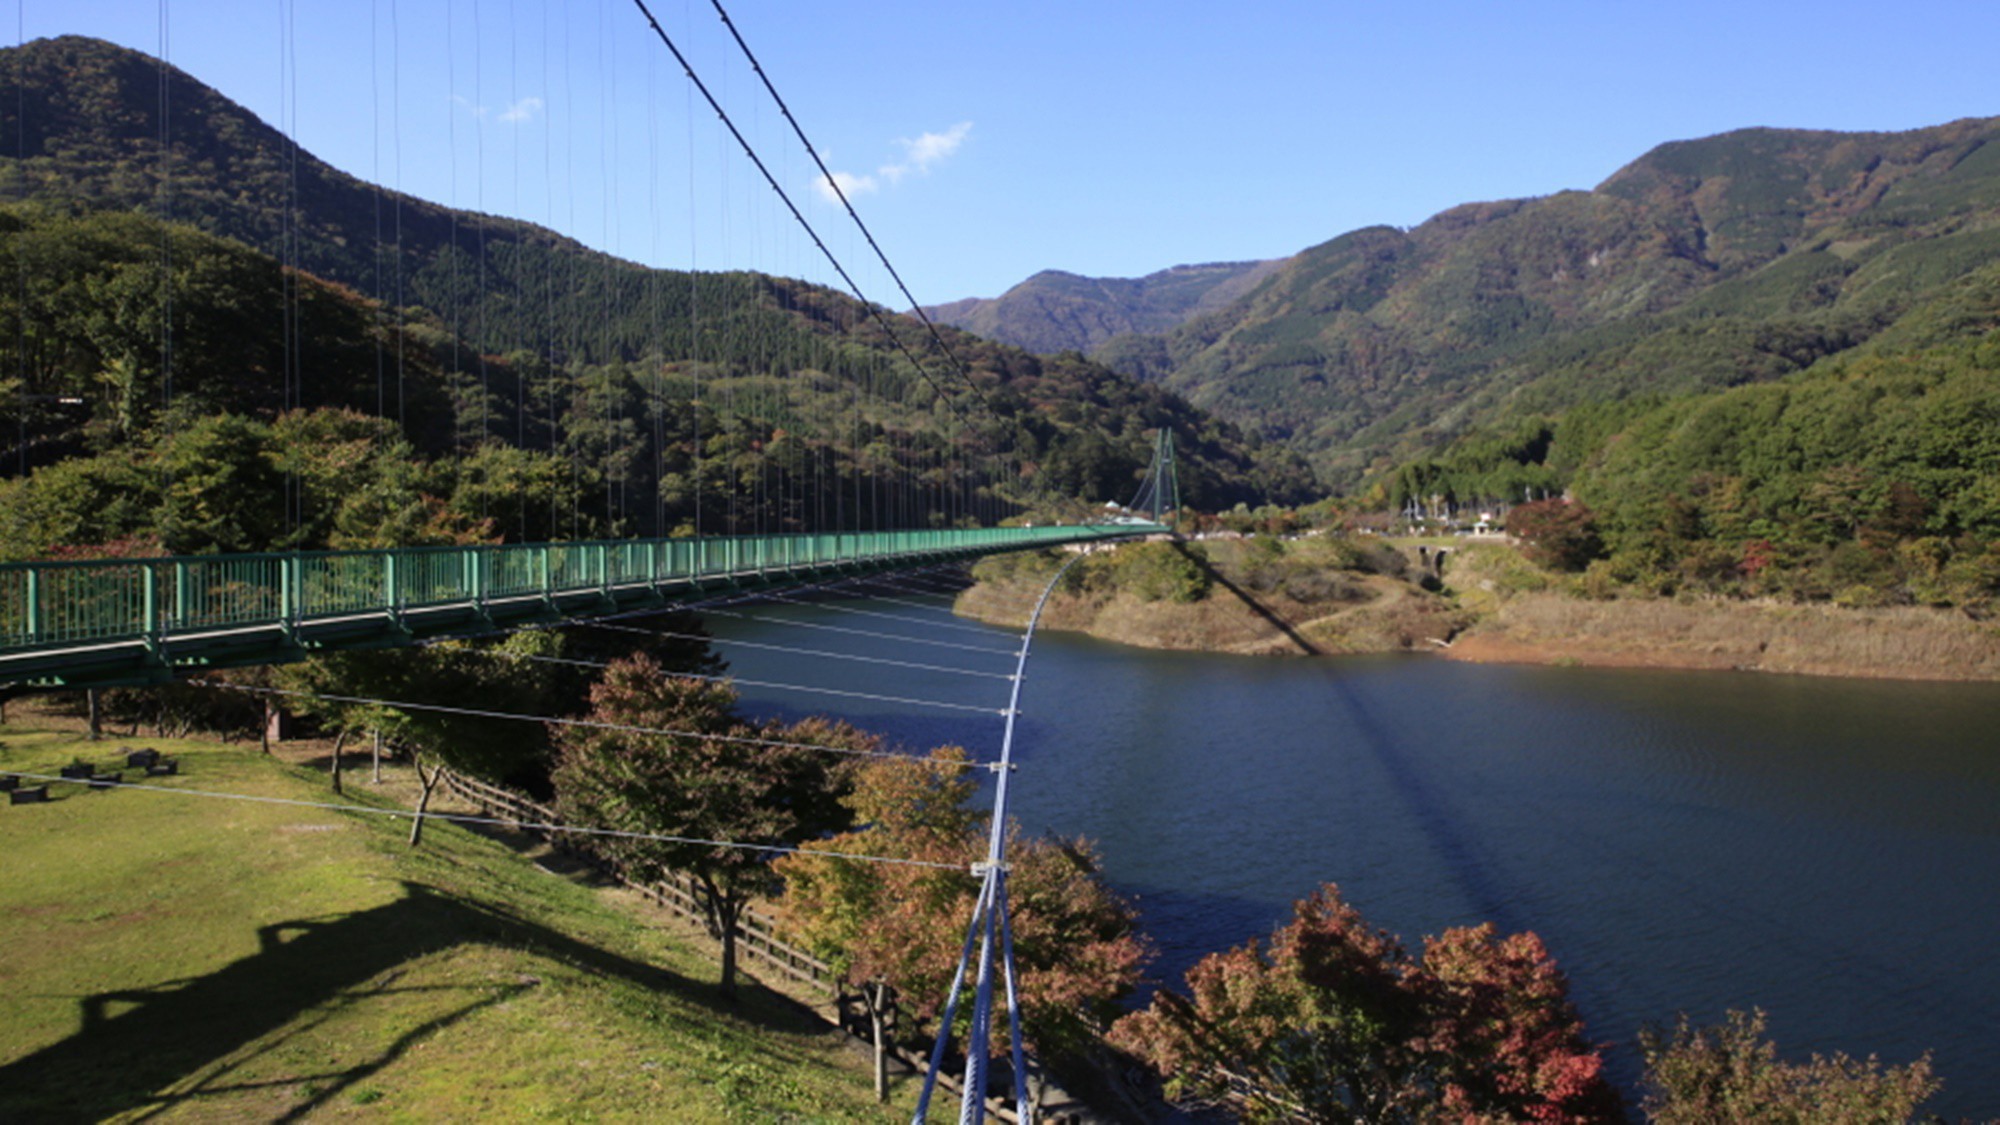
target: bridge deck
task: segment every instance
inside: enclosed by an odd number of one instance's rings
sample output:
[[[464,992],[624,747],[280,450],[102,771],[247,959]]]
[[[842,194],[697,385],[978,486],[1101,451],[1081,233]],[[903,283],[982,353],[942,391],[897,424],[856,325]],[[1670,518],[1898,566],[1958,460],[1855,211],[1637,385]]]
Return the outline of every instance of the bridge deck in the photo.
[[[802,583],[859,570],[902,568],[927,561],[1130,536],[1164,529],[1151,525],[1098,525],[725,537],[0,564],[0,694],[37,689],[160,682],[190,668],[287,662],[320,650],[393,646],[442,635],[655,605],[665,606],[719,588],[749,588]]]

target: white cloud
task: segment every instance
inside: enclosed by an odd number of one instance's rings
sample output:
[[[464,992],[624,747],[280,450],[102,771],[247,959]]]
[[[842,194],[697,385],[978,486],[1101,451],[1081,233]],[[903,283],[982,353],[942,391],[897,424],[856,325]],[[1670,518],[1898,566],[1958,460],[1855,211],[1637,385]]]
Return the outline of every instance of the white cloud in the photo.
[[[835,170],[830,178],[822,176],[816,179],[815,186],[822,196],[830,203],[838,204],[842,195],[851,200],[861,195],[870,194],[878,190],[878,182],[874,176],[860,175]]]
[[[498,119],[504,123],[522,123],[533,119],[544,106],[543,99],[533,96],[528,96],[518,100],[500,113]]]
[[[533,96],[521,98],[495,115],[491,107],[475,103],[461,95],[452,94],[452,101],[482,121],[492,118],[507,124],[520,124],[534,119],[540,112],[545,104],[541,98]]]
[[[903,139],[898,142],[905,147],[906,155],[903,164],[884,167],[883,174],[889,175],[891,167],[895,169],[894,178],[899,178],[908,172],[927,173],[932,165],[953,155],[963,143],[971,130],[972,123],[967,121],[958,123],[942,133],[925,133],[914,140]]]
[[[875,173],[867,175],[836,171],[832,173],[831,181],[821,176],[814,185],[829,202],[838,202],[835,186],[851,200],[858,195],[873,193],[884,184],[895,186],[910,174],[927,174],[933,166],[953,155],[962,145],[972,129],[972,122],[959,122],[943,132],[927,132],[914,139],[900,138],[895,142],[905,150],[902,160],[880,166]]]

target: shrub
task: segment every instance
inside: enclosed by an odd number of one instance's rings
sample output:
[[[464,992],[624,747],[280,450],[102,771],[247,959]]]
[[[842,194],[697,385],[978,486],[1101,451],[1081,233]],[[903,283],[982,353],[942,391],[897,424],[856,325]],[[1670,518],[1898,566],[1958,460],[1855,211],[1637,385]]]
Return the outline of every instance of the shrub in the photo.
[[[1312,604],[1361,600],[1363,592],[1351,579],[1334,570],[1316,568],[1293,573],[1283,580],[1282,589],[1285,596],[1302,604]]]
[[[1815,1055],[1804,1065],[1779,1061],[1774,1043],[1764,1040],[1765,1013],[1732,1011],[1722,1026],[1693,1029],[1684,1014],[1671,1034],[1651,1027],[1640,1034],[1645,1067],[1645,1112],[1656,1125],[1706,1125],[1713,1122],[1747,1122],[1774,1125],[1855,1125],[1910,1121],[1917,1107],[1940,1087],[1927,1056],[1902,1067],[1884,1067],[1873,1058],[1863,1062],[1838,1053],[1830,1058]]]
[[[1211,584],[1209,573],[1194,556],[1171,543],[1148,542],[1122,548],[1115,556],[1116,576],[1119,587],[1144,601],[1197,602],[1207,595]]]

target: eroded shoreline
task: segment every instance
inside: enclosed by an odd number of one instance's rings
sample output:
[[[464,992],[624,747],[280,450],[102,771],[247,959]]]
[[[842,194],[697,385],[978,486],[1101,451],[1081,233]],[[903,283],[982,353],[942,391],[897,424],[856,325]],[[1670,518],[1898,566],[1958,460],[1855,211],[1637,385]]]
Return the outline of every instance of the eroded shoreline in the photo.
[[[1404,581],[1371,579],[1369,601],[1334,609],[1220,590],[1195,603],[1148,602],[1124,593],[1094,596],[1057,593],[1051,600],[1041,627],[1147,648],[1255,655],[1327,655],[1416,651],[1465,662],[1603,667],[1746,671],[1854,678],[1960,681],[2000,681],[2000,625],[1975,620],[1961,612],[1913,607],[1863,609],[1718,599],[1637,599],[1594,601],[1548,591],[1517,594],[1477,612],[1450,598],[1427,593]],[[962,592],[953,608],[957,614],[993,624],[1019,628],[1036,592],[1023,583],[980,582]]]

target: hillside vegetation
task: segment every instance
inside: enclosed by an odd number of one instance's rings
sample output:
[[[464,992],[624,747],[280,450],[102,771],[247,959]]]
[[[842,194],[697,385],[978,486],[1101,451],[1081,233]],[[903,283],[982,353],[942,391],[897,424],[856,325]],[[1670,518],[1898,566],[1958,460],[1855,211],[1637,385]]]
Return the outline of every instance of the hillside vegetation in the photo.
[[[1226,307],[1282,263],[1267,261],[1175,266],[1137,279],[1091,278],[1056,270],[1041,271],[994,299],[971,298],[927,309],[932,317],[987,338],[1045,355],[1065,351],[1090,352],[1116,337],[1140,333],[1163,333],[1192,317]]]
[[[1469,433],[1562,414],[1577,405],[1684,395],[1773,380],[1877,339],[1945,343],[1960,287],[2000,259],[2000,120],[1989,117],[1894,134],[1752,129],[1661,145],[1588,191],[1456,206],[1409,230],[1381,227],[1351,231],[1235,281],[1244,291],[1213,290],[1170,328],[1137,325],[1129,294],[1151,282],[1038,274],[999,301],[970,309],[980,329],[1036,349],[1076,345],[1075,324],[1134,327],[1094,345],[1093,358],[1181,391],[1198,405],[1308,454],[1329,483],[1348,487],[1386,474]]]
[[[1346,234],[1282,262],[1238,301],[1157,335],[1120,337],[1098,347],[1098,358],[1186,392],[1193,401],[1305,453],[1358,512],[1450,505],[1489,510],[1567,494],[1571,541],[1546,555],[1562,569],[1590,572],[1592,595],[1708,593],[1863,606],[1950,605],[1983,615],[2000,591],[2000,460],[1994,329],[2000,322],[2000,117],[1891,134],[1752,129],[1659,146],[1590,191],[1456,207],[1409,231],[1378,227]]]
[[[1443,457],[1406,466],[1393,482],[1397,495],[1502,496],[1531,482],[1550,492],[1567,489],[1574,503],[1516,508],[1509,527],[1540,541],[1544,560],[1560,570],[1585,572],[1592,594],[1708,592],[1860,606],[1951,605],[1984,617],[2000,589],[2000,339],[1990,329],[2000,305],[2000,265],[1964,281],[1937,308],[1965,311],[1900,331],[1781,381],[1665,400],[1584,407],[1555,420],[1459,443]]]
[[[1423,584],[1424,575],[1396,548],[1326,535],[1290,541],[1260,534],[1247,539],[1198,542],[1144,542],[1093,552],[1064,574],[1045,610],[1041,627],[1087,633],[1100,639],[1149,648],[1261,655],[1318,655],[1430,650],[1464,626],[1471,617]],[[959,595],[953,612],[1012,628],[1024,626],[1024,614],[1068,557],[1060,553],[1021,553],[982,560],[972,570],[976,584]]]
[[[1348,480],[1482,422],[1638,395],[1673,395],[1773,379],[1855,347],[1913,317],[1920,318],[1956,284],[2000,256],[2000,121],[1987,118],[1892,135],[1753,129],[1659,147],[1590,191],[1454,208],[1409,231],[1378,228],[1354,232],[1303,252],[1234,305],[1169,332],[1142,373],[1186,392],[1194,401],[1310,452],[1334,479]],[[1142,352],[1121,344],[1121,360]]]
[[[19,188],[0,223],[9,258],[23,267],[0,312],[20,329],[0,341],[0,409],[22,421],[0,438],[0,472],[17,477],[79,459],[105,459],[85,475],[126,474],[171,492],[180,435],[221,414],[247,425],[278,425],[284,412],[341,411],[389,421],[427,476],[414,492],[473,515],[475,535],[508,539],[896,526],[1008,516],[1064,499],[1129,499],[1160,427],[1174,430],[1190,497],[1211,505],[1305,493],[1304,463],[1192,408],[1182,399],[1071,355],[1046,359],[945,329],[962,374],[915,322],[881,313],[922,362],[921,371],[860,302],[821,287],[757,274],[654,271],[607,256],[531,224],[455,211],[378,188],[329,167],[211,88],[144,55],[95,40],[65,36],[0,51],[19,88],[0,108],[0,135],[18,139],[0,169]],[[319,546],[296,499],[262,545]],[[175,530],[102,519],[77,543],[154,533],[175,547]],[[166,149],[157,112],[162,80],[171,91]],[[15,552],[51,545],[10,536]]]

